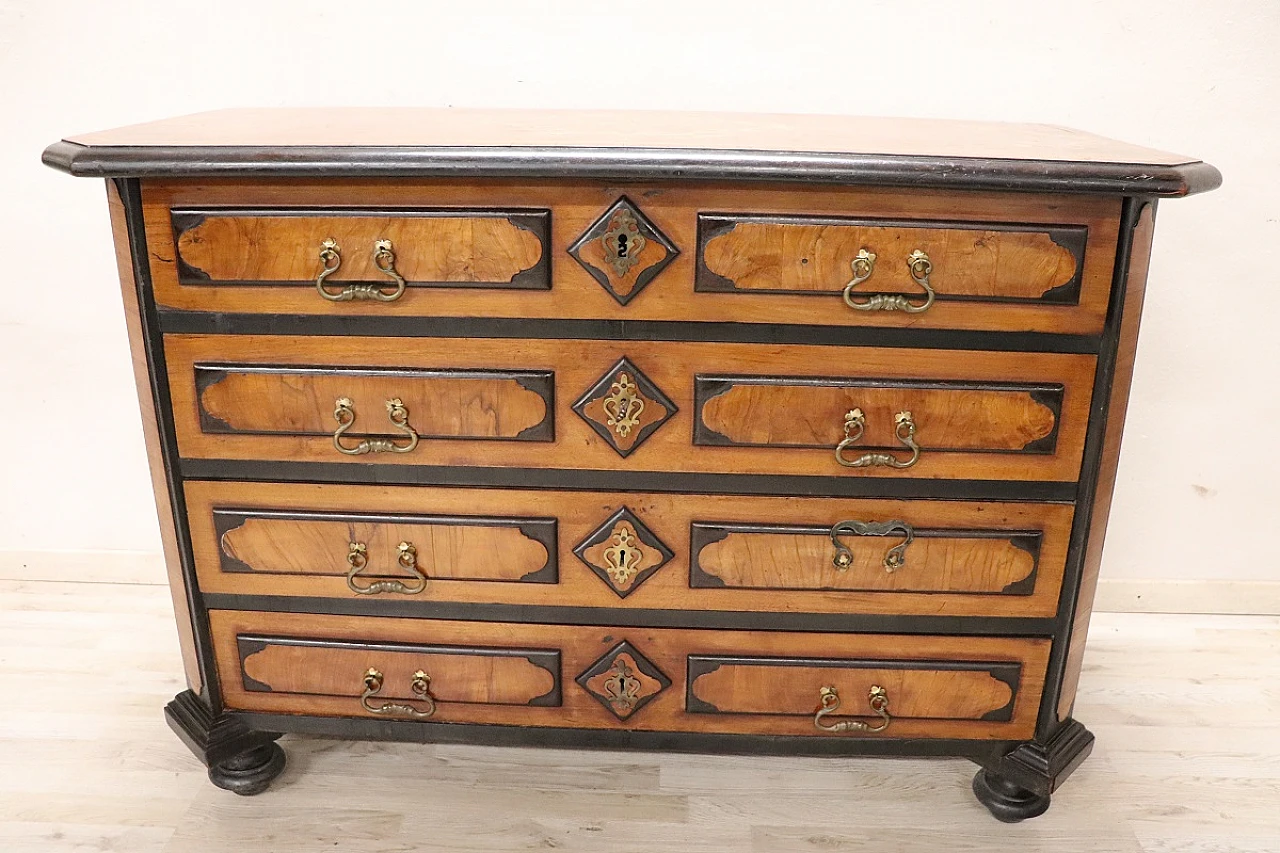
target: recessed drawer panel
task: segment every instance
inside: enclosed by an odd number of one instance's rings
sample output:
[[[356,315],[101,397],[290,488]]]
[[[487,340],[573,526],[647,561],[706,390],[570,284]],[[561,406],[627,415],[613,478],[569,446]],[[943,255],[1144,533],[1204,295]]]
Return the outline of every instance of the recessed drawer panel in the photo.
[[[219,677],[228,709],[373,719],[599,729],[801,736],[820,738],[958,738],[1016,740],[1032,737],[1050,649],[1049,639],[976,636],[957,637],[657,628],[354,617],[277,612],[212,610],[210,622]]]
[[[199,584],[204,593],[360,599],[370,608],[429,609],[436,603],[564,606],[659,611],[1050,617],[1056,613],[1073,512],[1069,504],[749,496],[459,488],[187,481],[184,491]]]
[[[185,458],[617,471],[616,480],[601,488],[635,488],[626,471],[866,478],[871,477],[1073,481],[1078,477],[1096,359],[1088,355],[645,341],[167,335],[165,345],[180,451]]]

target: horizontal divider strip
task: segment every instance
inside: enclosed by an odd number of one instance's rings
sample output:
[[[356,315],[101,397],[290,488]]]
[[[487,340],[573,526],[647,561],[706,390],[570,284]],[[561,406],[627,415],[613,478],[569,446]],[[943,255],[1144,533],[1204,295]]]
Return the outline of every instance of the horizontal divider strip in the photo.
[[[1095,336],[1034,332],[1003,332],[718,322],[447,317],[294,315],[222,313],[163,309],[159,311],[161,331],[172,334],[309,335],[325,336],[522,338],[585,340],[620,340],[882,347],[1088,354],[1097,354],[1100,340]]]
[[[721,474],[627,471],[626,488],[619,488],[618,470],[419,466],[383,464],[363,465],[335,462],[298,462],[259,460],[183,459],[179,462],[181,475],[186,479],[262,482],[301,482],[382,485],[416,485],[579,490],[607,492],[658,492],[831,497],[864,497],[1007,501],[1020,502],[1071,502],[1076,499],[1077,482],[816,477],[803,475]]]
[[[704,611],[605,608],[550,605],[525,605],[414,600],[383,600],[205,593],[203,597],[207,609],[321,614],[393,618],[413,618],[489,622],[509,622],[600,626],[822,632],[1043,637],[1052,635],[1056,626],[1053,618],[895,615],[883,614]]]

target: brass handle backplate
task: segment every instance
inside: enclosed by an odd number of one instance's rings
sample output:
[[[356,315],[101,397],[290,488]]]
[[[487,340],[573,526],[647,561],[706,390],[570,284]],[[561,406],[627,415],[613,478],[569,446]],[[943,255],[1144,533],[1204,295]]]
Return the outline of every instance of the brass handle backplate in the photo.
[[[852,262],[853,278],[845,285],[842,295],[845,302],[850,308],[863,311],[902,311],[906,313],[922,313],[933,305],[936,295],[930,284],[929,277],[932,270],[931,260],[925,252],[918,249],[913,251],[906,261],[912,280],[925,291],[925,302],[918,304],[912,303],[906,296],[898,294],[869,294],[865,301],[854,301],[853,289],[873,276],[877,256],[863,247]]]
[[[347,455],[361,455],[380,452],[406,453],[415,449],[419,441],[419,435],[408,422],[409,414],[401,399],[395,398],[385,401],[388,417],[393,426],[408,437],[408,444],[397,445],[391,439],[369,438],[363,439],[352,448],[342,445],[342,436],[354,425],[356,417],[353,400],[343,397],[335,401],[334,417],[339,425],[333,435],[333,446],[340,452]]]
[[[842,535],[886,536],[900,531],[904,538],[902,542],[887,549],[882,563],[887,572],[891,573],[906,564],[906,549],[914,541],[914,531],[911,525],[901,519],[884,522],[864,522],[855,520],[841,521],[832,527],[830,533],[835,552],[832,562],[836,569],[843,572],[849,569],[853,562],[853,553],[838,537]]]
[[[430,676],[420,669],[414,673],[410,687],[419,702],[424,703],[424,708],[420,709],[406,704],[387,703],[377,706],[371,705],[369,700],[381,691],[384,681],[383,673],[371,666],[365,673],[363,678],[364,690],[360,699],[362,707],[370,713],[381,715],[407,716],[415,718],[429,718],[436,712],[436,703],[434,698],[430,696]]]
[[[814,717],[814,727],[822,731],[836,733],[850,731],[879,732],[885,730],[892,721],[889,711],[889,700],[886,690],[879,686],[871,686],[868,695],[868,700],[871,710],[883,721],[876,725],[857,720],[843,720],[827,724],[823,722],[823,718],[834,713],[839,709],[841,702],[837,689],[833,686],[822,686],[820,690],[820,706]]]
[[[341,267],[341,251],[336,241],[330,237],[322,242],[319,257],[322,267],[316,279],[316,287],[319,294],[328,301],[339,302],[362,300],[389,302],[399,299],[405,292],[406,282],[396,269],[394,249],[390,240],[376,240],[374,246],[373,260],[378,270],[395,281],[396,285],[392,291],[385,291],[382,285],[365,283],[349,283],[336,293],[326,288],[325,280]]]
[[[857,443],[862,437],[865,430],[865,416],[860,408],[855,408],[846,413],[844,425],[844,439],[836,446],[835,453],[836,460],[843,466],[852,468],[873,467],[888,467],[898,469],[910,468],[920,459],[921,449],[915,440],[916,426],[911,411],[903,411],[895,414],[895,435],[906,448],[912,451],[912,455],[906,460],[901,460],[889,453],[867,453],[851,460],[845,458],[845,451]]]
[[[397,548],[397,562],[399,566],[408,571],[415,577],[412,586],[395,579],[374,581],[365,586],[361,586],[356,583],[356,578],[367,565],[367,548],[364,542],[350,542],[347,560],[350,568],[346,576],[347,586],[355,593],[365,595],[385,593],[415,594],[425,590],[427,576],[418,566],[416,560],[416,548],[410,542],[400,542]]]

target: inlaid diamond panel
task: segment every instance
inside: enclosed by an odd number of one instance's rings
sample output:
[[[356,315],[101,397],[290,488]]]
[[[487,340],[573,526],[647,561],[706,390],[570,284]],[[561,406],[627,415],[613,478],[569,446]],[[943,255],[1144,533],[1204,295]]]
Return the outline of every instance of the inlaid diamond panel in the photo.
[[[573,409],[623,457],[628,456],[677,411],[676,405],[652,383],[637,367],[624,357],[616,364],[574,404]]]
[[[575,681],[619,719],[625,720],[638,711],[671,684],[670,680],[627,641],[616,646],[579,676]]]
[[[671,559],[675,554],[651,532],[625,505],[574,548],[574,552],[583,563],[614,590],[620,598],[625,598]]]
[[[626,305],[678,255],[679,251],[633,203],[623,196],[599,219],[575,241],[568,251],[620,304]]]

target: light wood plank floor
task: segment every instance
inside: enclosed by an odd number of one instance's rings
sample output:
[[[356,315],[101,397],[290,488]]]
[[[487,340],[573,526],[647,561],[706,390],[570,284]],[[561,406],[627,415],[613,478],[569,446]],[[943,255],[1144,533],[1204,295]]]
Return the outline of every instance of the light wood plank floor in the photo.
[[[11,853],[90,851],[237,853],[304,851],[501,851],[551,848],[569,851],[949,851],[1062,851],[1180,853],[1280,853],[1280,618],[1099,614],[1095,621],[1076,715],[1099,736],[1094,754],[1063,788],[1046,816],[1012,827],[994,822],[968,792],[973,766],[962,760],[855,760],[694,756],[345,742],[286,736],[289,767],[268,794],[244,799],[209,786],[203,769],[168,730],[159,710],[182,687],[166,589],[154,585],[0,580],[0,851]]]

